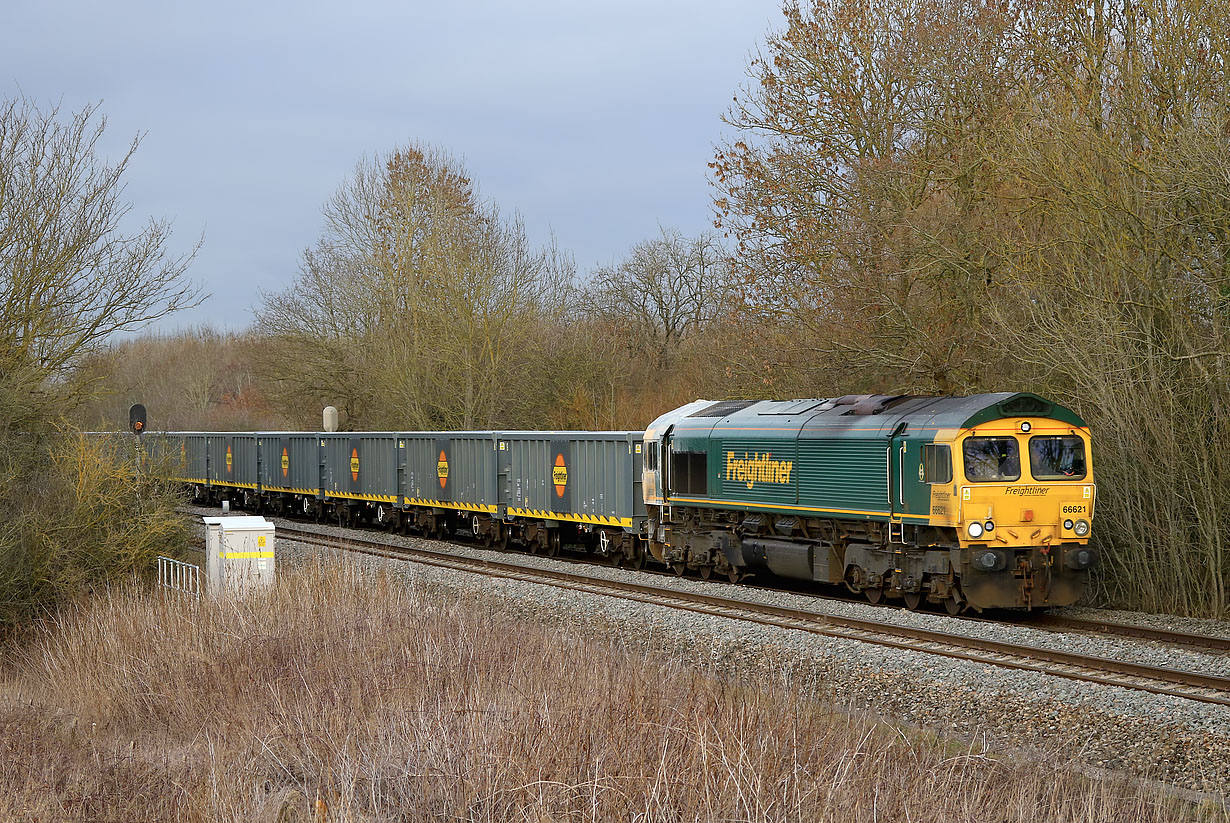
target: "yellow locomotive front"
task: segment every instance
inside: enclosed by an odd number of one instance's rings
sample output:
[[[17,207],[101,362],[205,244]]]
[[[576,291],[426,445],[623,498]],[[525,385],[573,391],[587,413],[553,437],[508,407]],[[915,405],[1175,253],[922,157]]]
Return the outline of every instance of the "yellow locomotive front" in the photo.
[[[1088,429],[1050,418],[1017,417],[996,419],[953,433],[954,479],[952,503],[942,507],[956,529],[965,565],[961,584],[966,601],[974,607],[1014,601],[1024,608],[1071,605],[1079,598],[1097,554],[1090,546],[1095,490]]]

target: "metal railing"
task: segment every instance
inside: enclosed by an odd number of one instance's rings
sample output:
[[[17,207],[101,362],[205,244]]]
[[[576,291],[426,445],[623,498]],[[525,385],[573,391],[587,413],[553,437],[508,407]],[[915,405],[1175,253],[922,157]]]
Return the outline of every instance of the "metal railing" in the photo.
[[[158,583],[160,587],[168,589],[191,596],[199,600],[201,589],[201,566],[163,556],[158,556]]]

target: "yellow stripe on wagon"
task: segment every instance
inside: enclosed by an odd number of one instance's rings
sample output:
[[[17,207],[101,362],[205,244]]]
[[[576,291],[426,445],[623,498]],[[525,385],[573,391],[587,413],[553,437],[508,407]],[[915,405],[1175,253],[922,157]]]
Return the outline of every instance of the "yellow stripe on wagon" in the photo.
[[[578,522],[595,525],[604,525],[626,527],[630,527],[634,524],[632,518],[619,518],[610,516],[566,513],[558,513],[544,510],[526,509],[516,508],[509,506],[506,513],[511,516],[519,516],[571,522]]]
[[[404,502],[408,505],[439,508],[487,513],[495,513],[497,509],[496,505],[484,504],[473,504],[449,501],[444,501],[406,497]]]
[[[397,503],[396,496],[347,493],[326,490],[324,494],[326,498],[339,498],[377,502],[384,502]]]

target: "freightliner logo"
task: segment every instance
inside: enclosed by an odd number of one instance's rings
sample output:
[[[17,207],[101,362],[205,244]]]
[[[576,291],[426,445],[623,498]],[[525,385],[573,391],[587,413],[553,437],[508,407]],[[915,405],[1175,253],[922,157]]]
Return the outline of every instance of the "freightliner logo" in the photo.
[[[748,489],[753,489],[756,483],[790,484],[793,465],[792,461],[773,460],[770,453],[761,454],[755,451],[750,457],[746,451],[741,459],[737,457],[734,452],[726,452],[726,481],[744,482]]]

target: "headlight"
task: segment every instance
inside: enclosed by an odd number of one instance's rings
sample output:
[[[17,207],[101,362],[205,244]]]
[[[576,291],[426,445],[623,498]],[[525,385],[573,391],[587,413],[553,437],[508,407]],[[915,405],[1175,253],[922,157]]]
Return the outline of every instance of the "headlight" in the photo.
[[[1065,519],[1063,522],[1063,528],[1066,530],[1071,531],[1074,527],[1073,521],[1070,519]]]
[[[975,522],[971,522],[967,528],[967,532],[970,537],[974,539],[980,538],[983,534],[983,527],[981,523]]]
[[[1073,529],[1074,533],[1079,537],[1084,537],[1088,535],[1090,531],[1090,522],[1084,519],[1077,520]]]
[[[993,532],[995,528],[995,525],[993,521],[988,520],[985,524],[985,531],[988,533]]]

